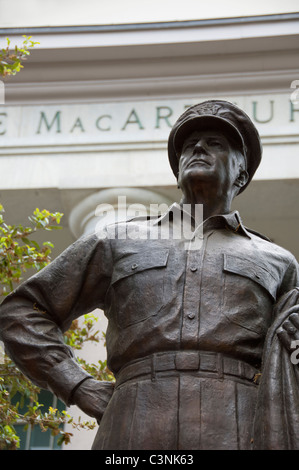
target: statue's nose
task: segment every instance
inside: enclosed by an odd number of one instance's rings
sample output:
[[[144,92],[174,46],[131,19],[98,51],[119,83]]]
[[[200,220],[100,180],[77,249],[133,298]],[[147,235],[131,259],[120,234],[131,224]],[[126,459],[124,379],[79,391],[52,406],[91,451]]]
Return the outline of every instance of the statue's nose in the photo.
[[[206,140],[201,138],[202,139],[199,139],[195,146],[195,150],[198,152],[200,150],[206,152],[207,152],[207,144]]]

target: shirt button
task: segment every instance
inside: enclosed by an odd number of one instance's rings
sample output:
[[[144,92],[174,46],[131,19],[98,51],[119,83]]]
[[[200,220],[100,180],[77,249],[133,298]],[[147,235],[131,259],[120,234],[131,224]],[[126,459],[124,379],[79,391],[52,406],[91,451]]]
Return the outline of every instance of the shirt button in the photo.
[[[192,266],[191,265],[190,270],[193,272],[197,271],[197,267],[196,266]]]
[[[195,314],[194,313],[190,313],[187,315],[189,319],[194,319],[195,318]]]
[[[132,263],[131,269],[134,270],[139,266],[137,265],[139,264],[135,263],[133,265]]]

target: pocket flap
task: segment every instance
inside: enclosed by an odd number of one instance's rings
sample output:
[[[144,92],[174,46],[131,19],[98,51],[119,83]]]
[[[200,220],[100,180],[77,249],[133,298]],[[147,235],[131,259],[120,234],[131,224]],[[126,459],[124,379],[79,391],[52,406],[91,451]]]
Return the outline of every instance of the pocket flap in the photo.
[[[169,252],[169,250],[165,250],[153,251],[148,251],[137,253],[127,256],[116,263],[113,273],[111,283],[112,284],[121,279],[132,275],[141,271],[154,268],[165,267],[167,263]]]
[[[276,294],[278,282],[271,272],[264,267],[250,260],[226,254],[224,254],[224,271],[240,275],[248,278],[260,285],[267,290],[274,300],[276,300]]]

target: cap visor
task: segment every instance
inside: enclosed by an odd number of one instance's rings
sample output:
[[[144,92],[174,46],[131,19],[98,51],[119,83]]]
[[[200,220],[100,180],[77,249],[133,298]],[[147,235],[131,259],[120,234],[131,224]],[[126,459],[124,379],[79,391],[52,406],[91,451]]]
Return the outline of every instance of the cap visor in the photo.
[[[178,157],[180,156],[183,145],[187,137],[191,135],[194,131],[212,131],[216,130],[222,132],[227,138],[229,140],[231,139],[230,143],[234,143],[244,150],[244,143],[243,139],[241,135],[235,126],[224,119],[220,117],[216,116],[197,116],[182,123],[177,129],[174,135],[173,140],[174,148]]]

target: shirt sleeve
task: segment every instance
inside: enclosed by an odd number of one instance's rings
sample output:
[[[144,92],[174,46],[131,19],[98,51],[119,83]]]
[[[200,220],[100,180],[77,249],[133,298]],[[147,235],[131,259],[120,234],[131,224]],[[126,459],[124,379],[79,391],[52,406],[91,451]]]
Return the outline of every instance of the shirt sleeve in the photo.
[[[15,291],[5,298],[0,308],[0,336],[5,345],[6,351],[19,368],[33,383],[42,388],[50,390],[70,406],[72,393],[85,379],[91,377],[77,363],[71,348],[64,343],[63,334],[70,326],[73,320],[98,308],[103,308],[106,291],[110,283],[112,268],[112,259],[110,241],[107,236],[99,238],[94,234],[79,239],[46,267],[19,286]]]
[[[292,255],[289,263],[286,270],[285,271],[278,293],[278,298],[279,298],[294,288],[299,287],[299,265],[295,257]]]

